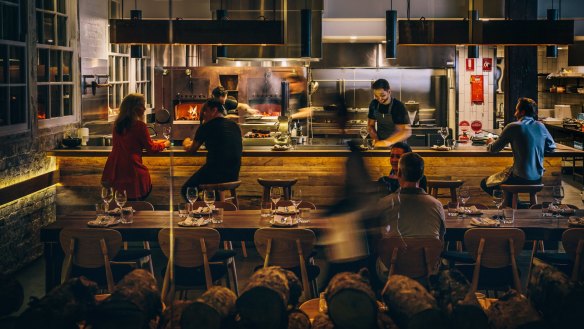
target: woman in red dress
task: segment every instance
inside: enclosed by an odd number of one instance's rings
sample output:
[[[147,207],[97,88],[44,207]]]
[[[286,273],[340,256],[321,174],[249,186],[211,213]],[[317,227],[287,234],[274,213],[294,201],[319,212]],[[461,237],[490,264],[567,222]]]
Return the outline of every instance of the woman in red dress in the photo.
[[[126,190],[128,200],[144,200],[149,194],[152,188],[149,172],[142,162],[142,152],[144,148],[148,152],[159,152],[170,146],[170,141],[153,141],[150,137],[147,126],[144,122],[145,104],[144,96],[140,94],[129,94],[124,99],[119,108],[119,113],[114,123],[113,136],[113,146],[112,151],[109,155],[102,176],[102,185],[106,187],[112,187],[116,190]]]

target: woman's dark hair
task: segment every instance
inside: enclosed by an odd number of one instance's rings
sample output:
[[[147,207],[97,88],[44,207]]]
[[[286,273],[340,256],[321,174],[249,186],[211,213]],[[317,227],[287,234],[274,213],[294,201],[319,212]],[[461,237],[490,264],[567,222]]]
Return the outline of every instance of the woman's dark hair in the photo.
[[[386,91],[390,90],[390,86],[388,81],[384,79],[378,79],[373,83],[371,87],[373,90],[378,89],[382,89]]]
[[[136,93],[133,93],[126,96],[122,101],[119,108],[119,113],[114,123],[115,130],[118,134],[122,134],[125,130],[131,127],[134,122],[139,119],[137,114],[135,110],[139,105],[144,104],[145,100],[144,95]]]
[[[217,98],[228,95],[227,94],[227,92],[224,87],[218,86],[212,90],[212,93],[213,97]]]
[[[391,146],[392,150],[394,148],[399,148],[405,151],[403,152],[405,153],[413,152],[412,151],[411,147],[407,144],[403,142],[397,142]]]
[[[526,116],[537,118],[538,111],[538,107],[536,102],[532,99],[526,97],[522,97],[518,99],[517,108],[520,112],[524,111]]]

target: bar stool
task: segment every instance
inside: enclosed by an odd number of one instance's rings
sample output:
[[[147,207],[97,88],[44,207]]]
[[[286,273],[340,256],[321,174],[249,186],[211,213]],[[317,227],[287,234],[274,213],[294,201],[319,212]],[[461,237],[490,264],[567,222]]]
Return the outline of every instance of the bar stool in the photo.
[[[509,204],[507,199],[509,194],[513,195],[512,196],[512,202],[511,204],[513,209],[517,209],[518,201],[518,193],[528,193],[530,196],[530,206],[537,204],[537,196],[536,194],[542,190],[544,186],[543,184],[531,185],[515,185],[501,184],[500,187],[505,193],[505,205]]]
[[[450,196],[451,202],[457,202],[457,196],[456,189],[463,185],[465,181],[459,180],[427,180],[427,184],[428,194],[432,195],[434,198],[438,198],[438,190],[441,188],[448,188],[450,191]]]
[[[292,186],[296,184],[297,180],[296,178],[292,179],[268,179],[258,178],[257,180],[260,185],[263,186],[263,191],[262,202],[268,202],[270,199],[270,187],[279,187],[283,188],[284,192],[283,199],[285,200],[289,200],[291,195]]]
[[[233,204],[239,208],[237,194],[236,189],[241,185],[241,181],[236,181],[222,183],[208,184],[201,184],[199,187],[200,190],[214,190],[216,194],[216,201],[225,201],[230,200]],[[230,192],[230,196],[228,199],[225,195],[226,190]]]

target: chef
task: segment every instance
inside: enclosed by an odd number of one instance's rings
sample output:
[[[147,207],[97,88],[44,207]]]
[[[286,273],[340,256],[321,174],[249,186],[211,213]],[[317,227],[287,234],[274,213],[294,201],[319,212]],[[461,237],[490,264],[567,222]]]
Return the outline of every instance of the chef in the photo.
[[[227,91],[223,87],[219,86],[212,90],[212,94],[213,98],[218,101],[223,105],[223,112],[226,118],[243,123],[244,118],[248,116],[260,114],[259,110],[251,108],[248,104],[243,103],[239,103],[236,99],[231,96],[227,96]]]
[[[374,98],[369,105],[368,122],[368,131],[371,138],[373,139],[375,147],[389,147],[398,142],[406,141],[411,136],[411,128],[408,114],[404,104],[395,98],[391,97],[391,89],[388,81],[384,79],[378,79],[372,85],[372,89],[374,93]]]

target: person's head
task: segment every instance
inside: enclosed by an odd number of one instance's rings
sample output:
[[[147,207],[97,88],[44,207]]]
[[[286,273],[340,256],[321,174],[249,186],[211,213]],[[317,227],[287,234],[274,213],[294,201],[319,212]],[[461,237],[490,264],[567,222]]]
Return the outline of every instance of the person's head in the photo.
[[[145,105],[145,100],[144,95],[137,93],[133,93],[127,95],[122,101],[119,108],[119,113],[116,119],[114,124],[117,132],[122,133],[125,129],[129,128],[134,121],[139,120],[143,120],[144,114],[146,110]]]
[[[420,181],[424,174],[424,160],[418,154],[413,152],[409,152],[402,155],[399,161],[398,175],[398,179],[400,180],[400,185],[404,185],[401,182],[406,182],[415,183]]]
[[[383,104],[389,102],[389,101],[391,97],[391,91],[390,86],[388,81],[384,79],[377,79],[372,85],[372,89],[374,93],[374,98],[379,102]]]
[[[224,87],[218,86],[212,90],[212,95],[214,99],[218,100],[221,104],[225,104],[225,102],[227,98],[227,92]]]
[[[210,99],[205,102],[201,111],[201,116],[203,120],[203,121],[207,122],[212,119],[218,117],[222,117],[224,113],[223,112],[223,107],[221,103],[217,100],[215,99]]]
[[[390,160],[391,168],[393,171],[397,171],[399,162],[402,155],[406,153],[412,152],[412,151],[411,147],[407,144],[403,142],[399,142],[394,144],[393,143],[390,153]]]
[[[524,117],[525,116],[532,117],[536,118],[538,109],[537,104],[534,100],[530,99],[531,98],[521,97],[523,98],[519,98],[516,107],[514,115],[518,120]]]

